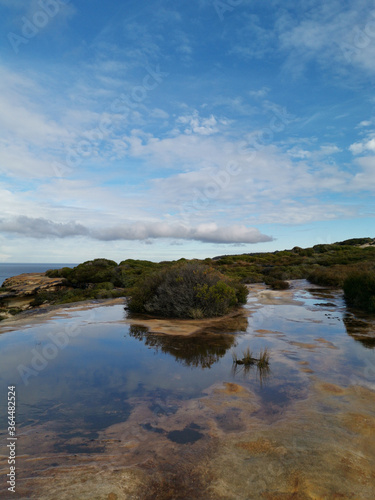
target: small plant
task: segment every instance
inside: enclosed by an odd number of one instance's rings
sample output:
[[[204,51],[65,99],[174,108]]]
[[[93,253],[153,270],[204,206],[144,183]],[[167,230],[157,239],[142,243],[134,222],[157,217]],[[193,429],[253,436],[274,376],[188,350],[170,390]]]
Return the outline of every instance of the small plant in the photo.
[[[245,368],[250,366],[256,364],[259,369],[265,368],[269,366],[270,354],[267,347],[261,350],[258,358],[253,357],[253,353],[248,346],[243,352],[243,357],[240,359],[238,358],[237,353],[233,352],[232,354],[233,364],[240,365],[244,365]]]
[[[191,308],[189,315],[192,319],[200,319],[204,318],[204,312],[201,308],[197,307],[195,308]]]
[[[257,362],[258,369],[259,368],[263,368],[268,366],[269,364],[270,355],[268,351],[268,348],[267,347],[260,351],[259,359]]]
[[[242,357],[243,364],[248,365],[254,363],[254,359],[252,356],[252,352],[251,352],[249,347],[248,346],[244,352],[243,350],[243,359]]]
[[[10,308],[8,312],[12,315],[13,315],[13,316],[18,314],[22,312],[22,309],[17,307],[14,307]]]

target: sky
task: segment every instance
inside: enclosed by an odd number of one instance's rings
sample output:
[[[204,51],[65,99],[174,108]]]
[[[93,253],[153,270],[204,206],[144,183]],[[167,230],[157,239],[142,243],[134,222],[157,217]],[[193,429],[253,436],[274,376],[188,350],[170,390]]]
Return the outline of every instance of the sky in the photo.
[[[106,0],[0,0],[0,262],[79,262],[103,256],[118,262],[130,258],[155,261],[268,251],[340,241],[354,237],[374,237],[375,145],[375,3],[367,0],[323,0],[184,0]]]

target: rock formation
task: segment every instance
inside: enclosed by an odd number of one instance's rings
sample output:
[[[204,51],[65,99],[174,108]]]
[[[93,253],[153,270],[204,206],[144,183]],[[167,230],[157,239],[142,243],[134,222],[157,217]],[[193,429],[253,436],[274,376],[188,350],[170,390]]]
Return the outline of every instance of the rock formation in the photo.
[[[45,273],[26,273],[6,279],[0,289],[0,319],[5,319],[21,311],[31,308],[30,304],[34,299],[37,293],[41,291],[51,292],[64,287],[65,278],[50,278],[45,275]]]

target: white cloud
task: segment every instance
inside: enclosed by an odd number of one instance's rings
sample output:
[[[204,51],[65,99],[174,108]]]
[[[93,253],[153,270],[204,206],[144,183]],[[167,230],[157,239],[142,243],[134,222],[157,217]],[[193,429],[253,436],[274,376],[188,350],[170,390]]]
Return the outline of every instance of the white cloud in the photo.
[[[350,145],[349,150],[354,154],[352,155],[357,155],[361,154],[365,152],[374,152],[375,154],[375,132],[373,132],[369,134],[365,140],[354,143]]]
[[[218,126],[219,124],[216,118],[212,115],[207,118],[200,118],[198,111],[195,110],[191,115],[186,115],[178,117],[176,121],[178,125],[183,125],[185,135],[186,134],[211,135],[217,133],[219,130]]]
[[[272,237],[262,234],[257,228],[250,228],[243,225],[236,225],[228,227],[220,227],[215,223],[201,224],[196,227],[190,227],[179,224],[170,224],[156,221],[147,223],[141,222],[134,224],[123,224],[107,228],[91,229],[76,222],[57,223],[44,218],[33,218],[25,216],[21,216],[6,220],[0,220],[0,232],[15,234],[38,239],[49,238],[65,238],[77,236],[89,237],[93,239],[104,241],[129,240],[142,240],[170,238],[176,240],[191,240],[210,243],[224,244],[241,243],[254,243],[272,241]]]
[[[366,120],[364,120],[360,122],[357,127],[358,128],[371,126],[372,125],[372,121]]]
[[[0,172],[11,177],[26,178],[30,179],[48,177],[53,177],[55,174],[52,165],[52,158],[48,159],[46,152],[42,158],[37,151],[33,151],[25,142],[16,140],[17,139],[10,140],[0,139]]]
[[[360,170],[355,175],[352,182],[352,188],[366,192],[367,191],[374,191],[375,187],[375,156],[371,156],[367,157],[356,158],[356,163],[360,166]]]

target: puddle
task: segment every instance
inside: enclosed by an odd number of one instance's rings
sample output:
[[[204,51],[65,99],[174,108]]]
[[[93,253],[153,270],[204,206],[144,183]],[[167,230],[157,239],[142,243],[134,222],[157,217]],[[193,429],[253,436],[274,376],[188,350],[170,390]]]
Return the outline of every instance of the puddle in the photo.
[[[4,395],[8,385],[15,385],[17,396],[17,498],[54,499],[168,499],[349,498],[374,499],[375,493],[375,406],[375,318],[346,310],[341,292],[311,286],[302,280],[295,280],[290,290],[277,292],[267,290],[261,285],[250,286],[251,293],[243,314],[191,328],[187,322],[176,334],[176,323],[163,320],[155,324],[127,320],[122,304],[58,311],[44,319],[0,329],[0,389]],[[267,346],[271,354],[269,369],[233,366],[232,352],[240,355],[248,346],[255,355]],[[8,471],[6,443],[6,408],[2,397],[0,419],[0,472],[3,479]],[[2,482],[0,498],[12,498]]]

